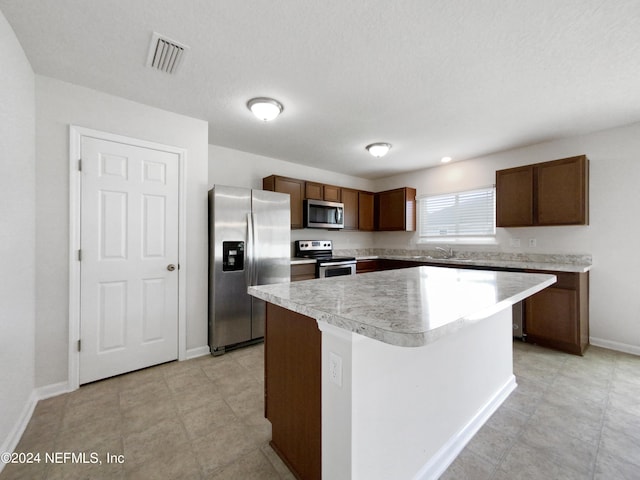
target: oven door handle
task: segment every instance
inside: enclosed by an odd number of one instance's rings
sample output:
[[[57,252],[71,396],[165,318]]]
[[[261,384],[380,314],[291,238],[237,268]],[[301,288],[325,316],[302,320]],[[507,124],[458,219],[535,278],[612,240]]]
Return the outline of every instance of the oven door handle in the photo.
[[[345,266],[355,265],[356,263],[355,261],[351,262],[338,261],[336,262],[323,262],[319,264],[320,267],[335,266]]]

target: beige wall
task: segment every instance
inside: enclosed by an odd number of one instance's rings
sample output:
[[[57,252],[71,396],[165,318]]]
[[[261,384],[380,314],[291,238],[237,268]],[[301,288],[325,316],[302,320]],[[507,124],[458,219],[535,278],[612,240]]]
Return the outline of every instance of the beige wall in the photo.
[[[0,452],[8,451],[17,440],[22,420],[28,412],[34,387],[35,264],[35,237],[36,233],[35,216],[35,113],[34,74],[24,53],[4,15],[0,11],[0,57],[3,63],[0,75],[0,257],[0,385]],[[0,470],[5,465],[0,461]]]
[[[213,145],[209,145],[209,185],[218,184],[262,189],[262,178],[274,174],[357,189],[370,190],[374,183],[369,180],[292,163],[276,159]],[[291,241],[308,239],[321,240],[328,239],[333,240],[334,249],[370,248],[373,244],[374,233],[366,232],[331,231],[319,229],[303,229],[291,231]]]
[[[38,230],[36,250],[37,265],[36,386],[48,385],[68,381],[69,319],[68,304],[69,246],[69,124],[184,148],[188,151],[186,164],[187,186],[187,283],[186,287],[187,319],[187,350],[207,349],[207,265],[206,200],[208,169],[207,160],[208,135],[206,122],[150,107],[89,89],[38,75],[36,81],[37,158],[36,162],[38,191],[36,209]]]
[[[510,228],[497,228],[498,245],[481,249],[529,253],[560,253],[591,254],[593,258],[593,269],[591,273],[590,316],[590,332],[592,343],[640,354],[640,278],[636,275],[640,265],[640,256],[636,255],[640,226],[638,207],[640,203],[640,123],[499,153],[466,161],[404,174],[375,181],[377,190],[406,185],[416,187],[418,194],[452,192],[495,183],[495,170],[583,154],[590,158],[590,226]],[[414,247],[418,234],[394,234],[385,236],[378,234],[375,245],[389,247]],[[511,238],[521,239],[521,248],[511,247]],[[538,246],[529,249],[527,241],[534,237]]]

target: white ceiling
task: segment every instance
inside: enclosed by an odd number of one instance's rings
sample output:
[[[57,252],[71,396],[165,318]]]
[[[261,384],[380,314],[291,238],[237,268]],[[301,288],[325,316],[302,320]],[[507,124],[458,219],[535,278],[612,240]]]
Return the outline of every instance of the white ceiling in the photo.
[[[48,76],[209,121],[209,143],[371,179],[435,165],[445,154],[459,160],[552,139],[640,121],[640,0],[79,0],[0,0],[0,9],[14,29],[36,73]],[[154,30],[191,47],[178,74],[169,75],[144,66]],[[284,113],[272,123],[262,123],[253,117],[244,104],[254,96],[270,96],[284,103]],[[390,153],[382,159],[373,159],[363,148],[376,140],[394,144]]]

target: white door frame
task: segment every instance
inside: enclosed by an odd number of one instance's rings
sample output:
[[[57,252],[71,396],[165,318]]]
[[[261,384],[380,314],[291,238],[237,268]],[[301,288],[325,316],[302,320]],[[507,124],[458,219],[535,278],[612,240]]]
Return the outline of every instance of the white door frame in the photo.
[[[187,150],[176,147],[72,125],[70,125],[69,188],[69,236],[70,240],[69,249],[69,346],[68,379],[70,391],[79,388],[79,354],[77,346],[80,335],[80,280],[80,262],[78,258],[78,250],[80,249],[82,176],[79,167],[82,137],[88,137],[174,153],[178,155],[179,187],[179,211],[178,254],[179,258],[178,281],[178,360],[186,360],[186,236],[186,166]]]

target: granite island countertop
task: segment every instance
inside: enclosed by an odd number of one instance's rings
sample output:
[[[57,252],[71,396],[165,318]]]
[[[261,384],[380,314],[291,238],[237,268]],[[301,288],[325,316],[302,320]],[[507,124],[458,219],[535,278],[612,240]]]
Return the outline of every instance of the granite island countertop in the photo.
[[[445,335],[451,334],[468,324],[478,321],[514,304],[554,283],[556,279],[555,275],[444,268],[440,267],[422,266],[410,268],[278,284],[249,287],[248,293],[263,300],[331,325],[393,345],[408,347],[423,346]]]

